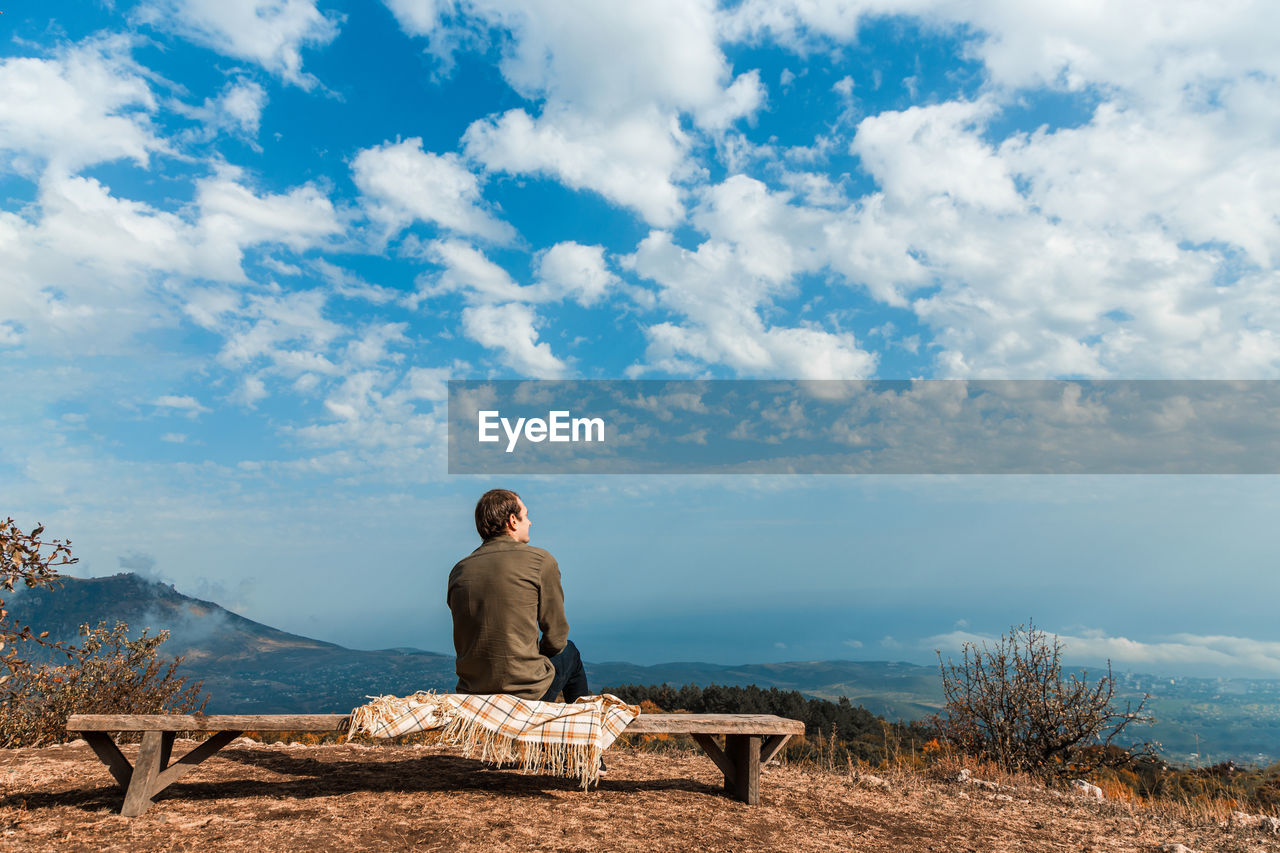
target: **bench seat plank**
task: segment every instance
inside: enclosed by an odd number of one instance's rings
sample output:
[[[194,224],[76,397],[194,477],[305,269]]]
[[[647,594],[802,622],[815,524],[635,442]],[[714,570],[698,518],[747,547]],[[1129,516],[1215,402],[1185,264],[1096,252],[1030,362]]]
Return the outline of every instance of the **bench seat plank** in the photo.
[[[804,733],[803,721],[788,719],[774,715],[728,714],[674,714],[641,714],[625,729],[626,733],[747,734],[757,735],[776,734],[800,735]]]
[[[307,731],[311,732],[345,730],[350,716],[345,714],[262,715],[194,715],[73,715],[68,721],[67,730],[80,732],[99,731]],[[779,734],[804,734],[803,722],[770,715],[730,714],[640,714],[626,729],[627,733],[746,734],[770,735]]]
[[[330,731],[345,730],[349,714],[259,715],[193,715],[71,715],[67,725],[67,731],[227,731]]]

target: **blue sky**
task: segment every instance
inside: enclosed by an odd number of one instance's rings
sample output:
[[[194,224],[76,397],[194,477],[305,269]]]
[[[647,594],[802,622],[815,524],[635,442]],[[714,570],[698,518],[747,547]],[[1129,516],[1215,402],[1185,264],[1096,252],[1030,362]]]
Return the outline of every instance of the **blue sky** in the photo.
[[[314,2],[307,0],[146,0],[136,3],[16,3],[0,19],[0,362],[8,391],[0,424],[0,510],[73,539],[86,575],[140,567],[276,626],[352,645],[449,648],[443,576],[473,544],[469,508],[490,481],[445,474],[445,381],[451,378],[1280,378],[1280,188],[1275,4],[1159,2],[1029,4],[943,0],[707,3]],[[1069,654],[1140,668],[1280,674],[1280,639],[1266,603],[1275,599],[1275,478],[1014,477],[534,478],[514,481],[535,514],[534,539],[561,557],[574,635],[589,659],[755,661],[838,657],[930,659],[932,652],[1031,618],[1068,638]]]

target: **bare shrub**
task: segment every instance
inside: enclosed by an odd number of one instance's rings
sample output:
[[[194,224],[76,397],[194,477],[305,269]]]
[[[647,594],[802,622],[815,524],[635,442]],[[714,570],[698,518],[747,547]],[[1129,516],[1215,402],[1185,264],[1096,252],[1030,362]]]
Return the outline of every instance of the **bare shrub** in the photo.
[[[79,562],[70,553],[70,541],[41,539],[45,528],[40,524],[29,533],[23,532],[10,517],[0,522],[0,589],[10,594],[20,582],[29,588],[61,586],[57,568]],[[49,632],[34,633],[29,626],[20,626],[11,617],[4,599],[0,599],[0,662],[11,660],[17,655],[16,642],[31,641],[46,647],[63,649],[62,644],[45,640]],[[8,680],[8,676],[0,676],[0,685]]]
[[[1063,675],[1061,661],[1062,645],[1057,636],[1047,634],[1030,623],[1014,627],[993,646],[965,643],[960,664],[939,657],[945,697],[944,715],[938,719],[939,730],[963,752],[991,761],[1010,772],[1024,772],[1047,778],[1082,775],[1097,768],[1128,763],[1136,753],[1151,753],[1149,743],[1122,750],[1115,742],[1130,724],[1152,722],[1143,712],[1147,696],[1135,708],[1127,702],[1123,711],[1113,705],[1115,686],[1109,660],[1106,674],[1093,683],[1085,673]]]
[[[0,666],[9,671],[0,677],[0,747],[32,746],[67,740],[65,726],[72,713],[148,714],[202,710],[208,700],[201,695],[201,684],[187,685],[187,679],[176,674],[181,658],[166,662],[158,657],[158,648],[168,637],[167,630],[130,640],[126,624],[81,626],[79,646],[47,640],[48,633],[15,624],[0,598]],[[16,585],[60,587],[58,567],[76,563],[70,552],[70,542],[42,540],[43,526],[24,534],[10,518],[0,523],[0,587],[11,593]],[[66,656],[67,662],[61,665],[33,660],[34,652]]]
[[[10,668],[14,675],[10,692],[0,704],[0,747],[35,746],[67,740],[66,724],[71,714],[152,714],[202,712],[209,698],[201,694],[201,683],[187,685],[187,678],[176,674],[181,658],[165,661],[158,658],[158,648],[168,637],[168,630],[149,636],[145,630],[138,639],[130,640],[126,623],[117,622],[114,627],[81,625],[81,645],[71,648],[71,662],[61,665],[33,664],[25,660]]]

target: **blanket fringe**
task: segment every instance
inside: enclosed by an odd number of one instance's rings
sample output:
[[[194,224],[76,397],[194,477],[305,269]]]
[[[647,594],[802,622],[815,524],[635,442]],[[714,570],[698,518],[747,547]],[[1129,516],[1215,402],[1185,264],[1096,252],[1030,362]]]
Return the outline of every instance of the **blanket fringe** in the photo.
[[[567,744],[560,742],[529,742],[506,736],[488,729],[476,720],[457,715],[446,727],[441,737],[442,742],[461,748],[465,757],[477,756],[481,761],[502,764],[517,764],[523,773],[554,775],[579,778],[584,791],[598,782],[602,751],[597,744]]]

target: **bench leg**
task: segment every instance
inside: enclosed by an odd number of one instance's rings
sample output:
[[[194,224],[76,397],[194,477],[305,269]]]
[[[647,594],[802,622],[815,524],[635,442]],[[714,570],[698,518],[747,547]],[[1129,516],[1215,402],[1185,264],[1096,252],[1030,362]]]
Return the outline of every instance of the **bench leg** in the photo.
[[[176,732],[166,731],[162,733],[159,763],[158,767],[160,771],[164,771],[169,765],[172,753],[172,748],[176,738]]]
[[[99,758],[108,768],[112,775],[123,790],[127,791],[129,786],[133,770],[131,765],[108,733],[99,731],[81,732],[82,737],[86,740]]]
[[[181,778],[196,766],[228,744],[242,733],[239,731],[221,731],[214,734],[171,765],[161,770],[156,779],[152,792],[152,797],[166,787]]]
[[[156,731],[148,731],[143,734],[142,743],[132,773],[121,814],[129,817],[138,816],[144,813],[151,804],[154,783],[159,773],[164,747],[164,732]]]
[[[789,741],[792,735],[772,735],[764,740],[761,747],[761,756],[760,760],[762,766],[766,764],[776,756]]]
[[[755,735],[731,735],[726,735],[725,754],[734,769],[733,779],[726,773],[725,778],[725,790],[735,798],[750,805],[758,804],[759,798],[760,776],[760,758],[762,737]]]
[[[176,761],[171,761],[176,732],[145,731],[135,767],[131,766],[109,734],[98,731],[81,733],[125,791],[125,799],[121,812],[123,816],[140,816],[150,807],[153,797],[240,735],[240,731],[218,731]]]
[[[692,737],[723,773],[727,789],[731,780],[735,778],[734,766],[716,741],[713,735],[702,733],[693,733]]]

